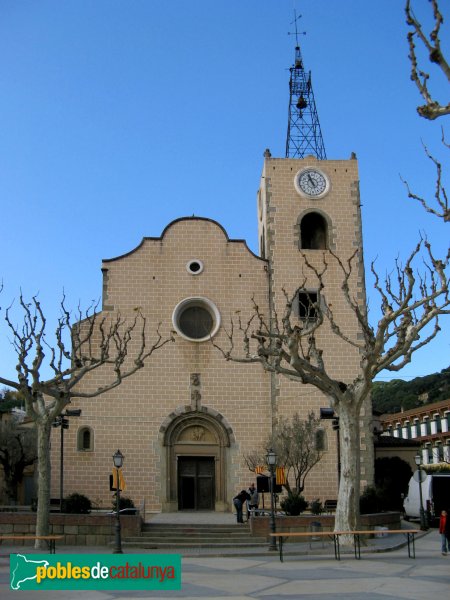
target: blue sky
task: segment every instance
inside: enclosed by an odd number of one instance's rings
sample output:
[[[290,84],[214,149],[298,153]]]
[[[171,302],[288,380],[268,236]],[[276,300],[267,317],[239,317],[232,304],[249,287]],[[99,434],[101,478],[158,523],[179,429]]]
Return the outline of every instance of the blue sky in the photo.
[[[294,0],[172,0],[0,0],[0,195],[2,222],[0,241],[0,277],[4,283],[0,315],[22,287],[26,297],[37,292],[51,322],[56,315],[63,288],[73,308],[80,302],[84,306],[101,296],[101,260],[132,250],[144,236],[158,236],[172,219],[193,214],[219,220],[231,238],[245,238],[252,250],[257,251],[256,192],[266,146],[274,156],[284,157],[287,120],[289,66],[293,63],[295,39],[289,35],[294,8],[301,14],[301,47],[306,68],[312,70],[314,91],[328,158],[345,159],[356,151],[360,170],[366,261],[376,257],[381,274],[391,270],[395,257],[405,257],[423,231],[432,239],[438,254],[449,247],[449,228],[407,198],[399,173],[421,194],[433,191],[435,170],[423,154],[421,139],[445,161],[439,139],[444,120],[432,123],[419,119],[415,110],[420,98],[409,77],[403,0],[358,1]],[[424,349],[400,375],[407,378],[440,370],[450,364],[450,326],[447,321],[439,339]],[[3,321],[0,325],[0,373],[14,376],[14,362]],[[448,85],[431,67],[435,94],[448,102]],[[416,11],[426,21],[430,14],[427,0],[415,0]],[[441,38],[449,41],[448,25]],[[450,8],[446,2],[445,15],[450,21]]]

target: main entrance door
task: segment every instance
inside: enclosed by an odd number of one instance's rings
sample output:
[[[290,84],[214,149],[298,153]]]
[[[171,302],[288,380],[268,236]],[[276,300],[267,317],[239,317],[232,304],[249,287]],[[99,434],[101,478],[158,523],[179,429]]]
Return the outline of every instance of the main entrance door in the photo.
[[[215,461],[213,457],[178,457],[178,506],[179,510],[214,510],[215,506]]]

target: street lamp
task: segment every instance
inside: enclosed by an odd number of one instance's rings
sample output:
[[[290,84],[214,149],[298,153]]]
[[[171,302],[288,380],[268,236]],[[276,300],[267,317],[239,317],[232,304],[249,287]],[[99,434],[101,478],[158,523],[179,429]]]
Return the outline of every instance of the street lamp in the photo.
[[[81,417],[82,409],[66,409],[65,413],[62,413],[58,416],[57,416],[52,424],[54,428],[61,427],[60,434],[60,496],[59,500],[60,504],[60,512],[63,512],[64,478],[64,430],[69,428],[69,421],[68,417]]]
[[[418,468],[418,476],[419,486],[420,508],[420,530],[426,530],[428,529],[426,521],[426,517],[423,505],[422,481],[422,476],[423,472],[421,468],[422,462],[422,458],[421,453],[415,454],[415,462]]]
[[[334,408],[325,407],[327,408],[320,408],[320,419],[332,420],[332,430],[336,431],[337,437],[337,461],[338,483],[338,487],[340,484],[341,473],[340,440],[340,435],[339,416],[335,414]]]
[[[274,510],[274,492],[273,488],[274,476],[274,472],[277,459],[276,453],[270,448],[266,456],[266,460],[269,467],[270,473],[270,490],[271,504],[270,527],[270,533],[275,533],[276,531],[275,515]],[[276,551],[277,549],[276,539],[274,536],[270,536],[270,540],[269,551]]]
[[[121,540],[121,534],[120,511],[120,480],[119,469],[123,467],[124,455],[118,450],[113,456],[113,462],[116,469],[116,511],[115,534],[115,544],[114,548],[113,553],[123,553],[122,549]]]

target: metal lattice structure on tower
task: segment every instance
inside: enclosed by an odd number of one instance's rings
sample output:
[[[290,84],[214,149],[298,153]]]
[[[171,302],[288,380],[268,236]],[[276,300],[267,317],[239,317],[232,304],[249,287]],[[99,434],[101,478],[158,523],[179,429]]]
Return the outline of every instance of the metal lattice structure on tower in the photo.
[[[304,67],[299,44],[295,49],[295,63],[290,69],[290,76],[289,87],[290,91],[288,125],[286,145],[286,158],[302,158],[308,155],[313,155],[320,159],[326,159],[326,154],[313,92],[311,78],[311,72],[306,73]]]

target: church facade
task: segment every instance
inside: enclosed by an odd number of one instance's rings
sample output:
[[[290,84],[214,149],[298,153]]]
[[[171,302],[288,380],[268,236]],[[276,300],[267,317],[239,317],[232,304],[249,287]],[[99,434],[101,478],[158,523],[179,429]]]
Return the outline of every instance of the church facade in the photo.
[[[257,198],[260,250],[256,256],[242,240],[231,240],[220,223],[201,217],[180,218],[167,225],[160,237],[149,237],[125,255],[103,261],[103,313],[133,318],[138,308],[147,319],[149,340],[158,323],[163,334],[173,331],[175,340],[153,354],[146,366],[116,388],[96,398],[75,400],[70,407],[82,410],[64,433],[64,496],[74,492],[86,494],[97,506],[111,507],[109,483],[113,454],[119,447],[125,458],[123,470],[127,488],[124,494],[150,511],[208,510],[231,511],[233,496],[256,479],[244,460],[246,455],[263,450],[281,417],[291,418],[296,412],[305,419],[312,410],[318,417],[321,408],[329,407],[329,399],[314,388],[265,371],[259,365],[227,361],[213,344],[227,349],[231,321],[247,322],[253,314],[253,300],[269,319],[283,312],[286,300],[283,290],[292,295],[301,284],[316,303],[323,294],[350,338],[359,339],[357,323],[341,294],[342,273],[335,262],[329,260],[323,291],[318,291],[318,283],[305,261],[320,268],[329,249],[345,262],[362,243],[357,160],[319,160],[312,155],[301,158],[274,158],[266,150]],[[307,500],[337,498],[338,466],[337,438],[330,421],[323,421],[325,454],[308,476],[304,493]],[[352,381],[359,367],[358,350],[339,339],[325,323],[318,335],[328,371],[342,381]],[[54,431],[52,447],[52,497],[58,497],[60,464],[59,431]],[[372,440],[362,438],[362,485],[371,478],[373,462]],[[362,257],[350,281],[355,294],[365,304],[364,270]],[[298,295],[294,311],[298,324],[312,316],[305,313],[305,297]],[[372,412],[367,404],[361,416],[368,426]],[[103,374],[98,372],[88,384],[102,385]],[[236,344],[236,356],[244,350]]]

